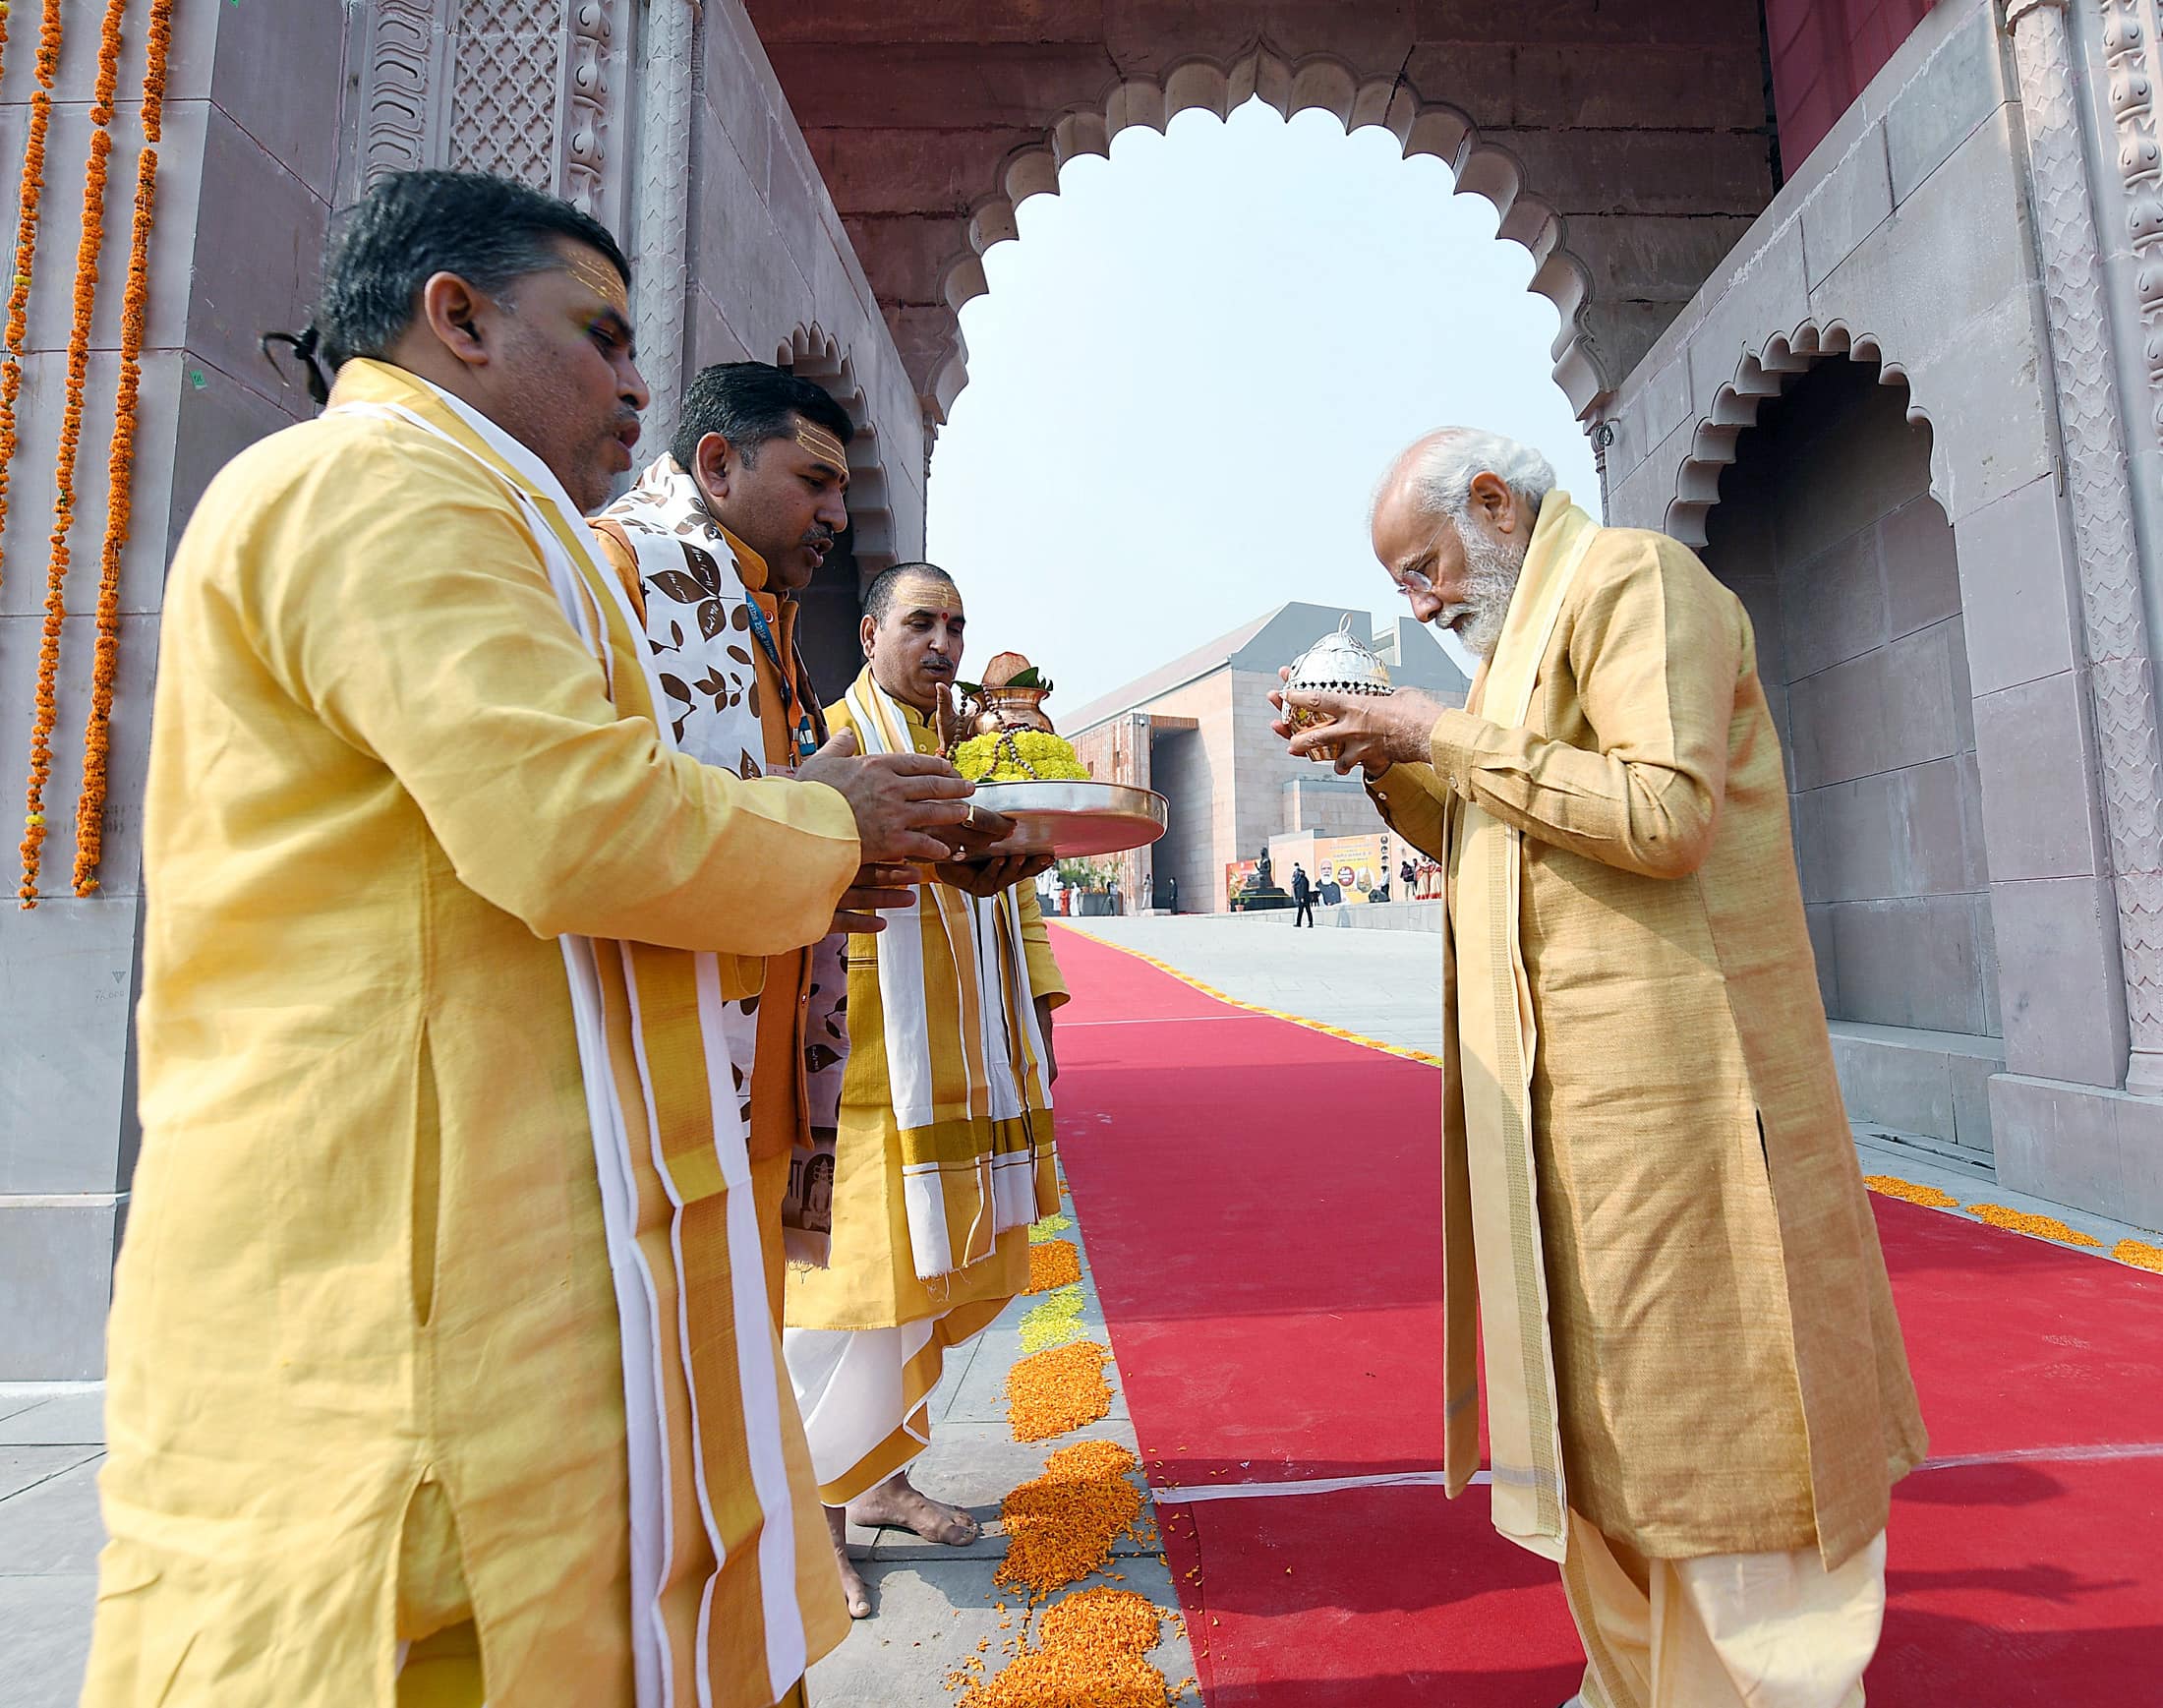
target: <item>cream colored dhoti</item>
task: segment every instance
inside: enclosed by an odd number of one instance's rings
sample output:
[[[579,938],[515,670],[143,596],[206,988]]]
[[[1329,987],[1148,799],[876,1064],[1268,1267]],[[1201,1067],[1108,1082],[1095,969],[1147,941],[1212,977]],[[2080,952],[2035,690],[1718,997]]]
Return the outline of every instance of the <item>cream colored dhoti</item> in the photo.
[[[1885,1539],[1883,1532],[1836,1570],[1827,1571],[1816,1549],[1649,1561],[1590,1525],[1570,1510],[1563,1583],[1589,1660],[1581,1699],[1586,1708],[1862,1708],[1862,1675],[1878,1644],[1885,1607]]]

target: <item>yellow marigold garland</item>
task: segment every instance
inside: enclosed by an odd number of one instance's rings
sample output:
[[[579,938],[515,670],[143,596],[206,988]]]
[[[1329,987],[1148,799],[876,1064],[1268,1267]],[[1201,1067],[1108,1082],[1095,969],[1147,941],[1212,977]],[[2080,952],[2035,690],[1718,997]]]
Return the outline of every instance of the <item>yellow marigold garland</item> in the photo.
[[[148,252],[154,212],[157,166],[173,0],[153,0],[147,34],[147,59],[143,88],[143,125],[146,145],[139,155],[129,272],[125,292],[114,433],[109,459],[107,514],[101,554],[91,703],[85,725],[83,780],[76,810],[77,836],[73,887],[79,898],[96,891],[108,783],[109,726],[117,669],[119,575],[132,522],[132,487],[141,375],[140,358],[146,336]]]
[[[59,13],[55,0],[46,0],[36,63],[38,87],[32,93],[29,129],[19,194],[19,215],[5,329],[5,357],[0,362],[0,530],[5,526],[10,470],[17,447],[16,414],[23,379],[21,356],[27,337],[27,311],[33,270],[51,103],[51,88],[58,58]],[[5,14],[0,11],[0,31],[5,29]]]
[[[90,116],[92,123],[74,288],[74,313],[68,354],[64,414],[55,465],[55,501],[31,738],[30,768],[26,787],[26,826],[21,848],[23,870],[18,892],[23,909],[34,909],[45,825],[43,795],[50,771],[50,738],[56,718],[56,681],[66,610],[65,582],[71,560],[70,544],[75,515],[75,470],[80,443],[92,320],[104,234],[103,215],[112,143],[110,133],[121,44],[120,20],[127,0],[107,0]],[[46,43],[57,66],[62,0],[45,0],[46,30],[41,30],[39,62],[40,93],[49,88]]]

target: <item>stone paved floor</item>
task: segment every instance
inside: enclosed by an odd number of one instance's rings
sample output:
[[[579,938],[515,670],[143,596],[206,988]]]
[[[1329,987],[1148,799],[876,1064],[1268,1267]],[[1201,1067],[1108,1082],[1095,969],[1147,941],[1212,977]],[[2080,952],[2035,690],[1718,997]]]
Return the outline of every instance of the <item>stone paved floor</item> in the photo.
[[[816,1708],[934,1708],[953,1699],[943,1682],[988,1637],[994,1666],[1011,1631],[1000,1631],[998,1605],[1018,1606],[1017,1595],[992,1581],[1005,1548],[998,1511],[1005,1493],[1040,1472],[1047,1453],[1076,1440],[1106,1439],[1137,1444],[1115,1374],[1112,1411],[1103,1422],[1053,1442],[1026,1446],[1013,1441],[1002,1400],[1006,1372],[1021,1354],[1020,1317],[1034,1300],[1018,1300],[1000,1320],[956,1354],[933,1397],[933,1443],[911,1473],[926,1491],[970,1507],[986,1531],[976,1544],[958,1550],[923,1544],[906,1531],[858,1529],[851,1534],[877,1612],[810,1675]],[[87,1652],[101,1533],[93,1480],[103,1454],[102,1384],[0,1384],[0,1701],[7,1708],[66,1708],[75,1703]],[[1113,1569],[1168,1613],[1178,1608],[1167,1569],[1157,1553],[1126,1540],[1115,1546]],[[1168,1618],[1163,1644],[1149,1658],[1175,1684],[1193,1674],[1190,1644]],[[1060,1233],[1082,1246],[1085,1305],[1080,1320],[1083,1336],[1106,1340],[1082,1228]]]

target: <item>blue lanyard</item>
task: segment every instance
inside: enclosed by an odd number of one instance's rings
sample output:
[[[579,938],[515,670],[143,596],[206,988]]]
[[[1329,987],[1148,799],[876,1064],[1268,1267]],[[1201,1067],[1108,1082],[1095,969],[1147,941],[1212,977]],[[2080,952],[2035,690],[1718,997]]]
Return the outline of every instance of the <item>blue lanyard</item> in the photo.
[[[745,602],[755,639],[773,667],[784,696],[784,710],[794,717],[793,734],[796,758],[799,764],[813,756],[819,745],[815,727],[807,706],[799,706],[792,678],[782,659],[768,620],[754,596],[746,591]]]

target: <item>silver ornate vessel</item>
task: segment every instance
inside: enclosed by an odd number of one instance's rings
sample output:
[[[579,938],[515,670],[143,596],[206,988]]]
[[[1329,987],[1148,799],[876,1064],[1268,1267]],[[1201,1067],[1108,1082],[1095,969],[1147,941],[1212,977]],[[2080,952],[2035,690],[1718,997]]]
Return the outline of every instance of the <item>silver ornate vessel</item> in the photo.
[[[1345,616],[1338,631],[1323,636],[1293,662],[1286,691],[1385,695],[1393,692],[1386,664],[1351,632],[1352,617]],[[1312,710],[1293,708],[1288,720],[1295,730],[1325,723],[1326,719]],[[1333,762],[1336,756],[1333,746],[1323,744],[1313,749],[1310,756],[1317,762]]]

